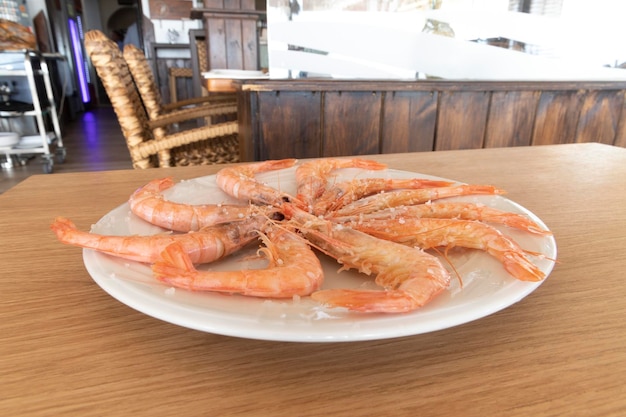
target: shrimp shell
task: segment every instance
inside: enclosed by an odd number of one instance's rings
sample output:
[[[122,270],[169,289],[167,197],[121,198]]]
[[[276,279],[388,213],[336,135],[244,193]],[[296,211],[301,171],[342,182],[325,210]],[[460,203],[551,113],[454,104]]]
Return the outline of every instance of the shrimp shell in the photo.
[[[404,218],[436,218],[451,219],[474,220],[503,225],[538,235],[548,235],[552,234],[549,230],[545,230],[530,218],[524,215],[501,210],[481,204],[461,202],[447,202],[440,201],[408,206],[392,207],[367,214],[340,217],[335,215],[332,220],[336,222],[366,222],[372,220],[391,220],[395,219],[399,221]]]
[[[337,183],[327,189],[314,204],[313,213],[322,215],[326,214],[330,211],[335,211],[349,203],[370,195],[386,191],[390,191],[404,189],[417,189],[452,186],[455,182],[440,180],[435,180],[418,178],[402,179],[370,178],[354,179],[354,180]]]
[[[265,225],[267,218],[263,216],[256,216],[243,221],[213,226],[200,231],[181,234],[161,234],[146,236],[118,236],[102,235],[78,230],[70,220],[62,217],[57,217],[51,226],[57,237],[62,243],[91,249],[126,259],[146,263],[152,263],[158,260],[163,250],[169,245],[178,241],[193,263],[208,263],[224,257],[242,248],[257,237],[257,231]]]
[[[542,281],[546,275],[533,263],[528,259],[524,250],[512,239],[508,237],[492,226],[478,221],[452,219],[412,218],[391,220],[374,220],[350,224],[350,226],[362,231],[369,235],[410,246],[415,246],[425,249],[440,247],[452,248],[456,246],[483,250],[499,260],[507,271],[515,278],[525,281]]]
[[[135,191],[129,199],[129,205],[132,212],[142,219],[150,223],[163,228],[181,232],[197,231],[205,227],[228,222],[242,220],[248,217],[253,211],[251,206],[224,204],[216,204],[194,205],[179,203],[168,201],[162,196],[161,192],[170,188],[174,185],[174,181],[170,177],[153,180]]]
[[[422,204],[432,200],[467,195],[473,195],[486,194],[491,195],[500,194],[504,194],[504,191],[490,185],[464,185],[454,186],[392,191],[387,193],[381,193],[369,196],[353,202],[337,210],[332,214],[335,216],[347,216],[371,213],[380,210],[391,207],[396,207],[406,205]]]
[[[315,292],[310,296],[316,301],[338,307],[342,307],[361,312],[373,312],[394,313],[411,311],[423,306],[449,286],[450,275],[438,258],[419,249],[406,246],[389,241],[385,241],[353,229],[327,221],[292,207],[287,204],[284,208],[294,226],[317,248],[336,259],[343,266],[340,270],[354,268],[365,274],[376,274],[375,282],[382,290],[330,289]]]
[[[258,173],[288,168],[294,165],[298,161],[295,159],[285,159],[281,160],[271,160],[234,166],[221,169],[216,175],[216,182],[219,188],[227,194],[237,199],[258,204],[265,205],[279,206],[283,201],[291,199],[291,196],[272,187],[261,183],[256,180],[254,176]]]
[[[317,290],[322,285],[324,276],[320,261],[304,239],[291,232],[279,229],[273,229],[260,237],[266,246],[258,251],[270,261],[266,269],[227,271],[209,271],[197,270],[182,247],[178,244],[169,245],[162,253],[161,259],[152,266],[153,273],[158,280],[179,288],[195,291],[211,291],[237,293],[248,296],[279,298],[290,298],[294,296],[306,296]]]

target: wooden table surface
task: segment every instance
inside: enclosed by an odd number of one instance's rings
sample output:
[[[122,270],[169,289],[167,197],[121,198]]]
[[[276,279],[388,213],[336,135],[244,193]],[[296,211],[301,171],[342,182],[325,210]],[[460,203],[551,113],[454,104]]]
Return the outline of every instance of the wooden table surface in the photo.
[[[60,244],[48,228],[54,216],[64,215],[85,230],[107,212],[125,202],[132,191],[149,180],[168,174],[179,180],[214,173],[219,167],[172,168],[166,171],[147,170],[39,175],[31,177],[0,196],[0,292],[0,415],[75,415],[146,415],[355,416],[359,415],[482,416],[626,416],[626,255],[626,149],[597,144],[560,145],[372,156],[398,169],[446,177],[470,183],[491,183],[507,190],[509,198],[532,210],[553,230],[558,246],[558,264],[546,282],[522,301],[486,318],[432,333],[385,340],[343,343],[294,343],[251,340],[199,332],[151,318],[113,299],[96,285],[84,268],[81,249]]]

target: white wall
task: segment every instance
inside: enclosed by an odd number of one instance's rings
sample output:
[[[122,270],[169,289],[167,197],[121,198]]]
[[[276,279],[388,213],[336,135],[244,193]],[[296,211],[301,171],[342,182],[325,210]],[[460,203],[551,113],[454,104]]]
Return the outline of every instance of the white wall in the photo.
[[[507,12],[508,0],[449,0],[441,9],[410,12],[379,12],[311,11],[301,12],[288,21],[282,10],[270,8],[268,12],[268,27],[271,77],[281,77],[288,72],[297,73],[302,72],[348,78],[413,78],[413,74],[434,76],[450,79],[549,80],[626,80],[626,70],[607,68],[621,62],[626,52],[622,44],[626,38],[626,25],[618,23],[626,14],[626,1],[617,6],[615,1],[601,0],[593,5],[604,6],[592,13],[588,13],[589,2],[585,0],[565,0],[563,16],[558,18],[519,13]],[[541,47],[542,54],[530,54],[469,41],[498,37],[512,39]],[[448,23],[455,33],[453,38],[422,33],[426,18]],[[304,51],[289,50],[286,45],[295,45],[309,49]],[[328,54],[313,53],[321,50]],[[606,16],[616,13],[611,19]]]
[[[202,22],[199,20],[183,19],[179,20],[163,19],[151,19],[154,25],[156,43],[189,43],[189,29],[197,29],[202,27]],[[150,13],[149,0],[142,0],[142,6],[145,17],[151,18]],[[175,39],[168,36],[168,30],[176,31],[179,35]],[[193,0],[187,0],[192,3],[192,8],[197,3]]]
[[[28,0],[26,4],[27,8],[27,10],[31,19],[31,21],[33,17],[39,13],[39,11],[43,10],[47,17],[46,3],[45,0]]]

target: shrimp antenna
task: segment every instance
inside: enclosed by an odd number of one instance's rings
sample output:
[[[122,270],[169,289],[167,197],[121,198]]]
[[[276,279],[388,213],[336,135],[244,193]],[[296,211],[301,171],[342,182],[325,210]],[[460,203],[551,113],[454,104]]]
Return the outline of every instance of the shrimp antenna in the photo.
[[[442,257],[451,268],[453,271],[455,276],[456,276],[461,288],[462,289],[464,285],[463,282],[462,278],[456,267],[454,265],[450,260],[448,256],[448,252],[450,248],[451,247],[447,246],[444,252],[441,251],[437,248],[432,248],[432,250]]]

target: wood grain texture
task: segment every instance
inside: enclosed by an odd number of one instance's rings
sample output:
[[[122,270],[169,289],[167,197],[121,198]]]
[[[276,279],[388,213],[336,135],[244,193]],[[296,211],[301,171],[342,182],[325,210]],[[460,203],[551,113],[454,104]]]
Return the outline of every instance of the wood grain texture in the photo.
[[[624,103],[625,91],[591,91],[586,93],[582,102],[581,112],[577,128],[575,142],[596,142],[608,144],[614,144],[617,134],[618,124],[620,120],[621,112],[621,108]]]
[[[203,22],[206,34],[208,63],[210,69],[259,70],[259,45],[257,25],[260,16],[256,13],[245,14],[245,11],[237,9],[232,11],[228,8],[223,11],[216,10],[203,13]]]
[[[623,105],[622,104],[621,115],[617,127],[616,139],[615,140],[614,145],[624,147],[626,147],[626,98]]]
[[[269,92],[259,94],[258,110],[261,136],[259,141],[261,145],[257,150],[258,159],[262,160],[269,159],[321,157],[322,153],[319,139],[321,134],[321,94],[317,92],[289,92],[275,93]],[[271,129],[277,122],[284,126],[280,132]]]
[[[192,2],[187,0],[149,0],[149,7],[150,17],[153,19],[166,19],[177,20],[189,18],[192,7]]]
[[[573,143],[575,140],[582,102],[583,92],[579,90],[577,91],[543,91],[540,97],[534,129],[532,143],[534,145]]]
[[[223,415],[234,416],[380,416],[384,415],[545,417],[552,416],[622,416],[626,406],[623,377],[626,373],[626,323],[624,319],[626,283],[620,271],[626,270],[626,259],[621,255],[626,243],[626,193],[615,191],[626,189],[626,149],[588,143],[564,145],[394,154],[372,156],[394,168],[436,175],[471,183],[492,183],[508,191],[508,197],[536,213],[555,233],[560,261],[546,282],[527,298],[498,313],[461,326],[417,336],[378,341],[332,344],[278,343],[219,336],[178,327],[141,314],[110,297],[95,284],[85,270],[80,249],[59,244],[49,229],[50,220],[59,215],[70,217],[84,230],[109,211],[123,203],[136,188],[162,174],[164,170],[135,170],[32,176],[0,197],[0,252],[2,300],[0,307],[0,414],[10,416],[76,415],[85,416]],[[168,175],[179,180],[215,173],[217,166],[166,169]]]
[[[490,107],[487,123],[484,147],[494,147],[525,146],[530,145],[531,141],[537,106],[540,95],[540,91],[513,91],[509,92],[492,92]]]
[[[244,69],[242,28],[241,21],[228,18],[229,19],[224,19],[224,26],[226,46],[225,45],[226,59],[226,66],[223,68],[238,69]],[[211,68],[219,68],[214,66]]]
[[[382,136],[381,153],[391,153],[425,151],[432,151],[434,147],[434,135],[436,123],[438,92],[386,92],[384,98]]]
[[[206,8],[228,9],[231,10],[255,10],[255,0],[203,0],[203,7]]]
[[[207,44],[206,42],[208,65],[208,70],[213,69],[228,69],[227,53],[228,53],[225,23],[224,19],[219,17],[205,17],[204,21]]]
[[[243,69],[248,70],[259,70],[260,66],[259,47],[257,28],[257,18],[240,19],[240,27],[242,40],[241,51],[242,55]]]
[[[381,93],[366,91],[361,92],[328,92],[324,94],[323,110],[322,156],[335,156],[362,155],[379,153],[380,146],[379,141],[381,105]]]
[[[435,150],[473,149],[482,148],[485,132],[490,97],[487,92],[470,92],[450,92],[440,93],[435,144]]]
[[[322,114],[329,115],[343,124],[354,126],[364,122],[366,131],[378,125],[379,150],[370,152],[391,153],[397,152],[554,144],[592,141],[623,146],[626,141],[626,113],[624,109],[625,82],[508,82],[420,80],[415,82],[306,79],[273,80],[246,80],[238,84],[242,96],[259,94],[263,92],[315,92],[332,97],[337,94],[357,93],[366,100],[363,104],[367,109],[370,104],[369,92],[381,95],[380,114],[350,112],[337,117],[326,106],[326,102],[322,100]],[[273,131],[277,134],[283,130],[280,118],[270,121],[258,121],[258,114],[248,112],[253,120],[241,122],[253,127],[245,141],[257,141],[261,134],[254,127],[262,125],[267,132]],[[339,155],[346,155],[345,149],[350,147],[350,143],[336,143],[323,154],[330,157],[336,149]],[[323,130],[318,140],[321,146],[327,147]]]

